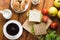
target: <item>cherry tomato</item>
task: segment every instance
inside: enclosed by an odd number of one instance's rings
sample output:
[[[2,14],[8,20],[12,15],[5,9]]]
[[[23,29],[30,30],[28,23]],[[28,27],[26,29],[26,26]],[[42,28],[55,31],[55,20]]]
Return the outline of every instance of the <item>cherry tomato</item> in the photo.
[[[56,22],[52,22],[51,24],[51,28],[54,29],[58,26],[58,23]]]
[[[48,16],[43,15],[45,16],[42,17],[42,21],[46,23],[48,20]]]
[[[48,14],[48,10],[46,9],[42,9],[42,12],[44,15]]]

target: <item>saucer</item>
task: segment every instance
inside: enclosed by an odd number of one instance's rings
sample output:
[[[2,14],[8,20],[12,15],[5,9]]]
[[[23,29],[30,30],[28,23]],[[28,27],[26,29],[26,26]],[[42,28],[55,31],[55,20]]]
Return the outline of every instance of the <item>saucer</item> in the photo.
[[[6,22],[3,27],[3,33],[6,38],[14,40],[19,38],[19,36],[20,38],[23,32],[23,29],[21,23],[15,20],[11,20],[7,22]],[[6,29],[7,27],[7,25],[11,24],[9,23],[14,23],[18,25],[19,29],[19,32],[15,35],[13,36],[7,33]]]

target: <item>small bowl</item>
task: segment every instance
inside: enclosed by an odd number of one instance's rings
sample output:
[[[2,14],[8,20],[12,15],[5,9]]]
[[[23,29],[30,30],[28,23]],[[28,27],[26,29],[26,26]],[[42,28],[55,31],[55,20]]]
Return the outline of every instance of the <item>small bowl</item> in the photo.
[[[12,10],[13,10],[17,13],[21,13],[26,11],[27,10],[29,6],[29,2],[25,5],[25,9],[22,11],[17,11],[13,9],[13,5],[12,5],[14,0],[11,0],[11,6]]]
[[[21,23],[15,20],[11,20],[6,23],[5,24],[3,27],[3,33],[5,37],[11,40],[14,40],[19,38],[19,36],[20,38],[23,32],[23,29]],[[13,36],[7,33],[6,29],[7,27],[10,23],[14,23],[18,25],[19,29],[19,32],[17,34]]]
[[[10,19],[12,16],[12,11],[9,9],[3,9],[5,10],[0,10],[0,12],[3,16],[5,19]]]
[[[3,11],[3,15],[5,19],[10,19],[12,16],[12,11],[9,9],[4,9]]]
[[[37,2],[33,2],[33,0],[31,0],[32,4],[35,5],[39,4],[40,2],[40,0]]]

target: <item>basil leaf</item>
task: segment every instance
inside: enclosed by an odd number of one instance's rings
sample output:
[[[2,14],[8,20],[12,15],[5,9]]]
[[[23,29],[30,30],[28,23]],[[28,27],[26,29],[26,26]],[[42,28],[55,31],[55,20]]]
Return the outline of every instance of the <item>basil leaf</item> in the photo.
[[[32,24],[32,28],[31,31],[34,36],[34,28]]]

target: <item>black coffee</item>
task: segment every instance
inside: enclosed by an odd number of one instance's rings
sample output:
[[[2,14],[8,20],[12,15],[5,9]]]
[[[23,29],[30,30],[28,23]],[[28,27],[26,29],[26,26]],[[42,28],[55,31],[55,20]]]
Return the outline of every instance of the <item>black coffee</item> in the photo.
[[[8,34],[13,36],[17,34],[19,32],[19,28],[18,25],[17,25],[13,23],[12,23],[8,25],[6,29],[6,30]]]

